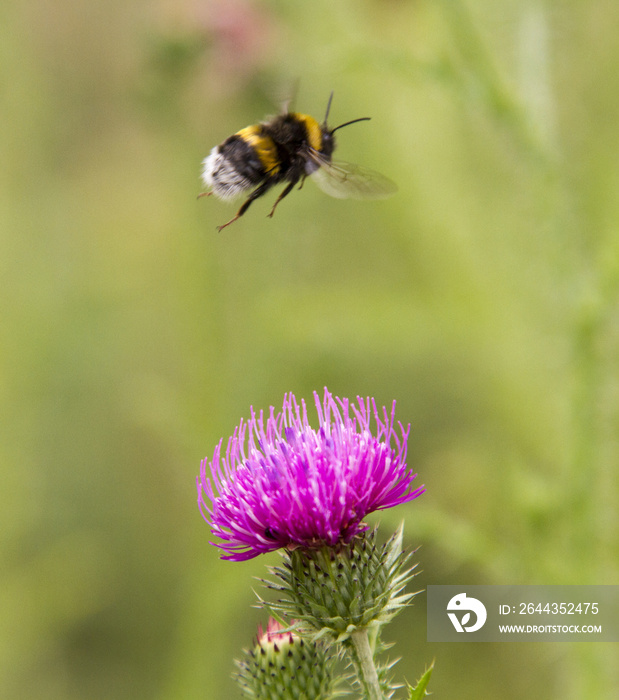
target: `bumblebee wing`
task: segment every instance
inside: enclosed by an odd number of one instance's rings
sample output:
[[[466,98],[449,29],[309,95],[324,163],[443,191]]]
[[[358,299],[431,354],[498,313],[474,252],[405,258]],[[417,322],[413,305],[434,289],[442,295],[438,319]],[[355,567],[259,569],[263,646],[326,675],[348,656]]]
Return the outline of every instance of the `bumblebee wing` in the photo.
[[[389,197],[397,191],[397,186],[389,179],[376,171],[357,165],[340,161],[329,161],[315,156],[314,160],[320,166],[311,175],[317,184],[326,194],[339,199],[379,199]]]

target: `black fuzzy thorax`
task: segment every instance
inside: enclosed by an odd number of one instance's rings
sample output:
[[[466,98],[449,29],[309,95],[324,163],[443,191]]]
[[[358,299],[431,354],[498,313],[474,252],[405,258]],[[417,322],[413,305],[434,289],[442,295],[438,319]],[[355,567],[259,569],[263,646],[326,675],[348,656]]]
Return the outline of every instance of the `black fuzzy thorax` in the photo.
[[[276,147],[281,164],[282,170],[286,171],[290,168],[294,168],[300,163],[304,165],[311,147],[306,124],[291,113],[275,117],[272,121],[262,125],[265,134],[270,136]],[[319,152],[329,160],[335,145],[334,140],[329,130],[324,125],[321,130],[321,142]]]

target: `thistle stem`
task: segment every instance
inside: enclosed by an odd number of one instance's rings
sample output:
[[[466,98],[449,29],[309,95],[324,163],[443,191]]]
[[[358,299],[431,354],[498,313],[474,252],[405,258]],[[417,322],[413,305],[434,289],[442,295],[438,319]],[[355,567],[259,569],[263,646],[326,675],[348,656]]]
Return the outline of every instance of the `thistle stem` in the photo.
[[[371,648],[370,646],[367,629],[358,629],[351,633],[349,648],[351,654],[359,677],[359,680],[364,690],[367,700],[384,700],[380,686]]]

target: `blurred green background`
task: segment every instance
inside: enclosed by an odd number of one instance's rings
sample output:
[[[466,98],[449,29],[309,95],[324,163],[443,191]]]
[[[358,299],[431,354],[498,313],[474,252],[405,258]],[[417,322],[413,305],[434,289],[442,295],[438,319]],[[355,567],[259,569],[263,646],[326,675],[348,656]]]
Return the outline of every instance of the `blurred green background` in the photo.
[[[429,490],[421,499],[379,517],[385,537],[404,518],[408,546],[420,546],[418,588],[434,583],[617,584],[619,564],[619,5],[613,1],[391,0],[89,2],[23,0],[0,7],[0,178],[2,314],[0,400],[0,698],[205,700],[238,697],[231,659],[250,644],[263,613],[253,608],[255,580],[277,554],[244,563],[221,562],[196,505],[195,477],[201,460],[250,410],[280,405],[286,390],[306,399],[326,385],[339,396],[371,395],[388,406],[396,398],[398,419],[412,424],[408,458]],[[297,109],[322,119],[330,90],[335,91],[330,123],[371,115],[372,120],[339,132],[338,157],[380,170],[399,183],[399,195],[382,202],[333,201],[309,182],[266,218],[277,191],[254,204],[245,217],[218,235],[217,230],[237,209],[212,198],[198,200],[200,160],[229,134],[274,112],[291,96]],[[436,657],[432,689],[436,698],[610,699],[618,697],[617,644],[426,644],[424,597],[386,630],[398,656],[397,677],[413,682]]]

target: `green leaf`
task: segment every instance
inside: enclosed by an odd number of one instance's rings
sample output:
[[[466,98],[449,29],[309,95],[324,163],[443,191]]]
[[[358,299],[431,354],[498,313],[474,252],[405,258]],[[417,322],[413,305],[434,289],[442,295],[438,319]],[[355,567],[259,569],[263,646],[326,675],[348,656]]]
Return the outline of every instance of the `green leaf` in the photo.
[[[426,689],[433,671],[434,663],[433,661],[432,663],[419,680],[415,688],[407,685],[409,692],[409,700],[421,700],[428,695]]]

